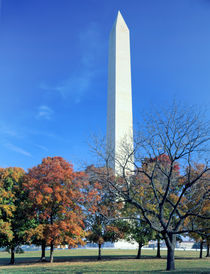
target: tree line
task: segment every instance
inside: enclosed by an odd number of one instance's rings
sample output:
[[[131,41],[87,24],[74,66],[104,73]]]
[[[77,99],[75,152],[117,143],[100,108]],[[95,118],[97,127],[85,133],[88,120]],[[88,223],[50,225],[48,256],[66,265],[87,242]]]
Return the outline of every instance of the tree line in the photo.
[[[134,149],[129,147],[129,141],[124,140],[121,145],[122,152],[118,157],[112,158],[112,151],[107,151],[103,142],[95,139],[92,149],[100,159],[100,166],[94,165],[89,166],[82,172],[75,172],[72,165],[61,157],[48,157],[43,159],[42,163],[26,171],[18,167],[0,168],[0,247],[9,247],[11,254],[11,263],[14,263],[15,250],[22,244],[34,244],[42,246],[41,260],[45,260],[45,247],[50,246],[50,262],[53,262],[54,247],[66,245],[70,248],[90,242],[97,243],[99,248],[98,259],[101,259],[101,247],[104,242],[109,241],[113,242],[123,239],[137,242],[139,246],[137,258],[141,257],[141,248],[151,239],[164,240],[167,247],[167,270],[175,270],[174,253],[177,239],[182,235],[189,235],[198,241],[207,243],[207,253],[209,257],[210,229],[209,221],[210,217],[210,171],[208,162],[209,152],[209,125],[201,120],[199,114],[192,111],[181,110],[175,105],[165,112],[159,112],[152,116],[147,116],[141,129],[135,135]],[[121,168],[121,173],[116,175],[111,167],[114,159]],[[128,170],[129,161],[135,166],[135,170]],[[160,256],[159,248],[157,256]]]

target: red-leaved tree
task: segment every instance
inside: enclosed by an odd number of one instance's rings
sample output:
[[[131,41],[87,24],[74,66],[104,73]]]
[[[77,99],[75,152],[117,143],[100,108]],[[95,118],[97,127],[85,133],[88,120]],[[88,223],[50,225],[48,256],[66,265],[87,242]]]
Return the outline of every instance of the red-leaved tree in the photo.
[[[83,178],[84,174],[78,172],[74,172],[72,165],[60,157],[48,157],[43,159],[41,164],[30,169],[26,177],[24,185],[25,189],[28,193],[31,202],[29,215],[36,220],[34,228],[29,230],[27,234],[29,239],[40,241],[50,247],[50,262],[53,262],[53,251],[55,246],[67,244],[70,248],[75,247],[79,244],[83,244],[83,240],[85,233],[83,229],[83,219],[82,204],[84,201],[84,196],[81,190],[83,186]]]

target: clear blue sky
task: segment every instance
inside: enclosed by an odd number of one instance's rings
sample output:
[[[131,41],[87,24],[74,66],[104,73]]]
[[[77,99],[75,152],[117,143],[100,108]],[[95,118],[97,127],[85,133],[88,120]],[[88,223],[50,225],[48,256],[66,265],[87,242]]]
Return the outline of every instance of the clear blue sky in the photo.
[[[210,102],[210,0],[74,0],[0,0],[0,166],[19,166],[25,169],[38,164],[44,156],[61,156],[70,161],[79,169],[80,161],[89,159],[87,140],[89,135],[93,133],[105,135],[106,121],[107,74],[108,56],[108,38],[118,10],[120,10],[131,32],[131,52],[134,122],[138,122],[142,112],[150,110],[152,105],[157,106],[171,102],[174,98],[188,105],[203,105],[208,109]]]

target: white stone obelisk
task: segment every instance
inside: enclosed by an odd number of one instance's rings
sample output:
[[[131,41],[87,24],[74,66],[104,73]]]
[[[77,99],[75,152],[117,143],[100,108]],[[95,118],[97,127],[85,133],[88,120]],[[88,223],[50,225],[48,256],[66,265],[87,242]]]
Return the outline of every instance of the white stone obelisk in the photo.
[[[122,166],[126,163],[128,154],[133,151],[133,129],[132,106],[131,74],[130,49],[130,39],[129,30],[120,12],[118,10],[118,15],[110,34],[109,47],[108,81],[108,92],[107,115],[107,151],[112,157],[110,167],[113,168],[116,175],[120,175],[122,172]],[[125,168],[130,172],[134,171],[133,156],[131,156]]]

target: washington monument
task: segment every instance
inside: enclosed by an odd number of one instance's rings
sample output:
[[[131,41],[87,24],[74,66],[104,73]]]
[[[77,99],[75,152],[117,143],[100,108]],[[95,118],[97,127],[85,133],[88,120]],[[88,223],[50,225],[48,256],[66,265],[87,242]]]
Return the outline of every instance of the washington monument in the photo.
[[[129,160],[127,164],[127,155],[133,151],[133,129],[132,106],[131,72],[130,55],[130,39],[129,30],[119,10],[117,17],[110,34],[109,43],[109,53],[108,76],[108,92],[107,115],[107,150],[111,156],[110,167],[112,167],[116,175],[122,173],[122,168],[124,165],[129,172],[134,170],[133,159],[133,155]]]

